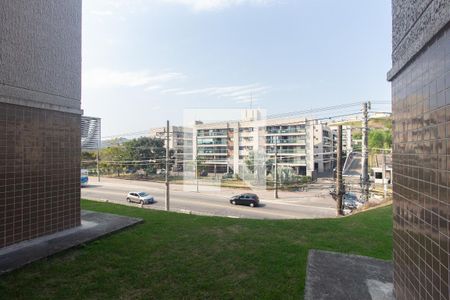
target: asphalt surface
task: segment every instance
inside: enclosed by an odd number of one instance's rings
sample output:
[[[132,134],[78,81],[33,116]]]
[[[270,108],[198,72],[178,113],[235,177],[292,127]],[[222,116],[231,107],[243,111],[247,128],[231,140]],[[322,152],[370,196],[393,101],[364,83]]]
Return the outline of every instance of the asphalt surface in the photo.
[[[193,214],[239,218],[268,219],[295,219],[318,218],[335,218],[335,202],[328,193],[326,186],[304,192],[280,192],[280,199],[274,199],[272,191],[256,191],[260,198],[260,207],[253,208],[239,205],[235,206],[230,204],[229,200],[230,196],[248,191],[240,189],[234,189],[200,186],[200,192],[196,192],[193,187],[173,184],[170,189],[170,209],[173,211]],[[109,202],[140,207],[139,204],[129,203],[125,200],[127,193],[131,191],[144,191],[154,196],[156,200],[154,204],[143,205],[143,209],[150,209],[165,210],[165,185],[160,183],[104,178],[99,182],[94,178],[90,178],[88,187],[82,187],[81,192],[82,198],[86,199]]]
[[[343,175],[346,176],[360,176],[362,171],[362,158],[361,153],[353,153],[353,155],[350,162],[349,161],[349,166],[344,170]]]

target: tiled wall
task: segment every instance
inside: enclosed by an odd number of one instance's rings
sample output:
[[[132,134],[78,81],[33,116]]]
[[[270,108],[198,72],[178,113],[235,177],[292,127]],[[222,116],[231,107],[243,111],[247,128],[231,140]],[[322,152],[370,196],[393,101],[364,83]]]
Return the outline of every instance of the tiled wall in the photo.
[[[70,228],[80,224],[80,115],[0,103],[0,248],[28,239]]]
[[[394,126],[393,164],[394,204],[394,284],[397,299],[449,299],[450,216],[450,31],[448,25],[392,80],[392,87]]]

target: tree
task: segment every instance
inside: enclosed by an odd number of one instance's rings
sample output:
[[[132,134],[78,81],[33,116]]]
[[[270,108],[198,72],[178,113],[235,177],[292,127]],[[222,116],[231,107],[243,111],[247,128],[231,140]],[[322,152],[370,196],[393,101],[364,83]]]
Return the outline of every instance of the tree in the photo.
[[[265,182],[267,174],[270,173],[272,168],[274,164],[274,159],[267,159],[265,152],[260,152],[250,151],[247,157],[244,161],[245,164],[250,173],[256,175],[253,179],[257,182],[261,182],[262,180]]]
[[[81,166],[86,169],[93,168],[96,166],[96,153],[92,151],[82,151],[81,154]]]
[[[362,138],[362,133],[360,132],[353,132],[352,135],[352,139],[359,140],[363,139]]]
[[[253,174],[255,170],[255,155],[254,151],[250,151],[248,155],[245,160],[245,164],[248,170]]]
[[[201,156],[197,156],[195,162],[196,166],[195,171],[197,174],[197,176],[200,176],[201,172],[205,170],[206,168],[206,163],[205,165],[206,160],[205,158]]]
[[[383,149],[387,149],[391,148],[392,144],[392,133],[390,130],[386,130],[374,129],[369,132],[369,139],[368,137],[369,148],[374,149],[374,148]]]
[[[119,176],[122,171],[126,170],[134,172],[142,168],[147,174],[151,173],[155,173],[158,168],[160,169],[165,168],[165,164],[166,150],[164,144],[164,140],[156,138],[142,137],[136,139],[130,140],[122,143],[114,141],[111,142],[111,146],[101,150],[101,163],[102,167],[110,170],[112,169]],[[173,151],[172,149],[170,159],[170,165],[173,165]]]
[[[260,169],[261,167],[265,165],[266,171],[267,174],[267,170],[271,170],[270,169],[274,163],[273,159],[269,159],[265,160],[266,156],[264,154],[256,153],[254,152],[256,151],[250,151],[244,162],[247,168],[252,174],[256,172],[255,171]]]
[[[280,179],[281,183],[290,183],[293,178],[293,172],[292,168],[286,167],[282,167],[280,171]]]
[[[266,174],[270,174],[272,173],[272,169],[275,163],[274,159],[269,158],[266,162]]]
[[[123,144],[127,155],[127,160],[134,161],[128,165],[135,171],[139,169],[144,169],[147,174],[156,172],[156,169],[161,169],[165,167],[165,162],[166,150],[164,144],[164,140],[156,138],[142,137],[128,141]],[[145,163],[142,161],[147,161]]]
[[[393,148],[392,147],[392,132],[391,130],[387,130],[386,132],[385,130],[384,144],[384,148],[389,149]]]
[[[117,176],[120,176],[121,171],[123,171],[124,167],[124,161],[127,157],[126,152],[125,152],[123,147],[116,145],[105,148],[101,150],[101,152],[100,159],[101,157],[100,166],[103,168],[108,170],[112,170],[115,172],[117,172]]]

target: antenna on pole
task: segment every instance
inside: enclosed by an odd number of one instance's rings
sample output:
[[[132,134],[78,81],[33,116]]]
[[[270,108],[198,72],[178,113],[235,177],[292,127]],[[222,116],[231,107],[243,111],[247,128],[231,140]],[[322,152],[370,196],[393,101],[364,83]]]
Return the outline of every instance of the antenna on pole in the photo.
[[[253,107],[253,93],[251,90],[251,94],[250,109],[254,108]]]

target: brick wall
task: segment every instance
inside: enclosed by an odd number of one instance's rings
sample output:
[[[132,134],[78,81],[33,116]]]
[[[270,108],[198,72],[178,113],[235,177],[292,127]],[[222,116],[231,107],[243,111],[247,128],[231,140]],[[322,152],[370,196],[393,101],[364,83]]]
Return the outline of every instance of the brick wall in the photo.
[[[0,103],[0,248],[24,240],[59,231],[80,225],[80,119],[80,115]]]
[[[393,148],[394,229],[393,233],[394,245],[394,285],[397,299],[449,299],[450,217],[450,31],[448,25],[420,51],[392,81],[393,135],[394,139]]]

